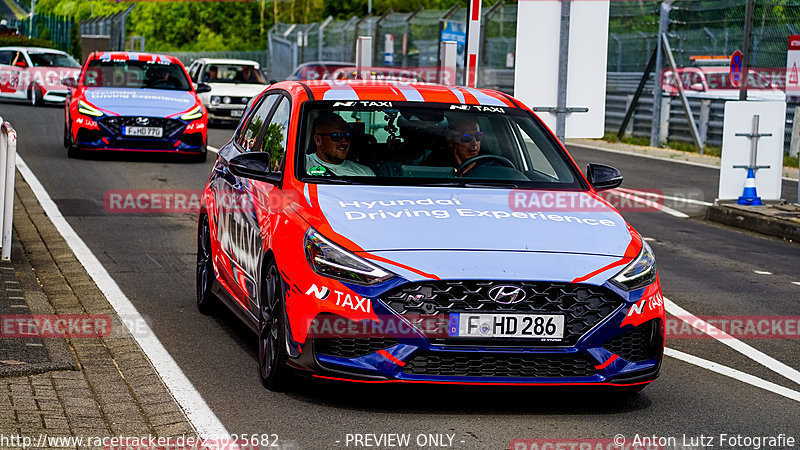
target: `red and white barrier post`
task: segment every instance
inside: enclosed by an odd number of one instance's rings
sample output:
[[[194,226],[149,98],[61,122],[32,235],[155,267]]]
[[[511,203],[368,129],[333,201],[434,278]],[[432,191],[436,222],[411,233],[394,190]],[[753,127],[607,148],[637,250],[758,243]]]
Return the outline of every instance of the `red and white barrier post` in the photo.
[[[466,46],[465,83],[466,87],[476,87],[477,82],[478,64],[482,12],[481,7],[481,0],[468,0],[468,6]]]
[[[17,135],[10,123],[5,121],[0,116],[0,184],[3,188],[2,205],[2,228],[0,232],[1,240],[0,258],[4,261],[9,261],[11,258],[11,249],[13,222],[13,211],[16,155],[17,143]]]

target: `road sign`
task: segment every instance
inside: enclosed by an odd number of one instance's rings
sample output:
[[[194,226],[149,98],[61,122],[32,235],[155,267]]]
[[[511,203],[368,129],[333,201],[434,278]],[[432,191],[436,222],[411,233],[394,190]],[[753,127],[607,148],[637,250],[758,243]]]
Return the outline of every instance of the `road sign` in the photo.
[[[740,87],[740,83],[742,74],[742,65],[743,59],[742,52],[738,50],[735,50],[731,57],[730,64],[730,78],[731,84],[735,87]]]
[[[727,101],[724,108],[723,141],[718,198],[722,200],[734,200],[741,196],[748,172],[741,166],[760,166],[755,177],[755,183],[758,195],[765,200],[779,200],[781,195],[781,180],[783,163],[784,129],[786,102],[760,101]],[[762,135],[757,139],[757,159],[753,162],[751,158],[754,138],[747,135],[753,135],[753,119],[755,115],[760,116],[758,133]]]
[[[789,37],[787,59],[786,88],[785,88],[787,96],[800,96],[800,35],[790,35]]]
[[[566,117],[565,138],[601,138],[604,133],[606,90],[606,72],[608,44],[609,0],[599,1],[572,1],[570,13],[566,108],[569,112]],[[537,108],[537,114],[552,130],[556,131],[557,117],[560,41],[561,1],[556,0],[518,1],[515,79],[514,96],[524,102],[528,107]]]

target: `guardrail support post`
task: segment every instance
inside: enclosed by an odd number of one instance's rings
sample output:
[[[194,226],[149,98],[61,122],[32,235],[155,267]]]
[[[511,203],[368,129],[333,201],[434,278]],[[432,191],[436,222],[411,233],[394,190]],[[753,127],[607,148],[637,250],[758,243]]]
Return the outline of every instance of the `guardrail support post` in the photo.
[[[452,85],[456,85],[457,51],[458,43],[455,41],[443,41],[440,48],[441,62],[439,69],[439,77],[438,82],[441,84]]]
[[[662,96],[661,101],[661,110],[659,130],[659,144],[664,145],[668,142],[669,130],[670,117],[671,109],[671,96]]]
[[[356,71],[361,71],[365,67],[372,67],[372,36],[358,36],[356,44],[356,50],[355,61]]]
[[[2,206],[2,247],[0,250],[0,259],[8,262],[11,258],[11,248],[13,224],[13,210],[15,175],[15,166],[17,143],[17,134],[9,122],[4,122],[0,117],[0,169],[3,173],[2,178],[3,193]]]

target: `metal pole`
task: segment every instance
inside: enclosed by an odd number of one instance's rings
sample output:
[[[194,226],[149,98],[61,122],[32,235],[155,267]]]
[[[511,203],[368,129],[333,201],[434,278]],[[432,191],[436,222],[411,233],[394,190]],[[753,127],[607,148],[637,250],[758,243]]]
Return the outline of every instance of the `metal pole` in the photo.
[[[634,113],[637,104],[646,84],[649,74],[652,70],[655,63],[657,49],[656,47],[651,55],[635,92],[633,99],[630,104],[617,134],[617,139],[621,140],[624,135],[627,126]]]
[[[758,139],[756,138],[751,138],[750,166],[751,167],[757,167],[757,161]],[[760,115],[754,115],[752,119],[752,134],[755,136],[759,134],[759,129]]]
[[[748,0],[746,7],[745,20],[744,38],[742,54],[741,82],[740,85],[739,100],[742,101],[747,99],[748,71],[750,64],[750,60],[752,40],[752,26],[755,4],[755,0]]]
[[[561,13],[559,49],[558,86],[556,112],[556,136],[562,143],[565,142],[565,133],[567,113],[566,109],[568,69],[569,47],[570,16],[572,0],[565,0],[561,2]]]
[[[468,0],[467,21],[465,55],[465,86],[475,88],[477,85],[478,73],[478,64],[482,13],[481,11],[482,5],[481,0]]]
[[[329,25],[333,18],[334,17],[330,16],[324,20],[320,26],[318,30],[318,40],[317,59],[321,61],[323,60],[323,52],[324,32],[325,28]]]
[[[668,39],[666,34],[661,35],[661,39],[665,53],[668,58],[669,65],[678,82],[676,83],[679,93],[680,98],[687,120],[692,137],[699,154],[703,154],[704,146],[700,139],[698,129],[693,116],[689,103],[682,86],[682,82],[677,75],[678,74],[676,65]]]
[[[32,37],[33,24],[35,13],[36,0],[31,0],[30,17],[30,24],[28,32],[28,38]]]
[[[662,42],[660,37],[668,32],[669,26],[669,16],[673,0],[665,0],[661,5],[658,37],[656,45],[657,50],[655,72],[655,82],[653,94],[653,115],[651,125],[650,145],[654,147],[659,146],[659,142],[661,118],[661,102],[662,90],[660,77],[664,67]]]

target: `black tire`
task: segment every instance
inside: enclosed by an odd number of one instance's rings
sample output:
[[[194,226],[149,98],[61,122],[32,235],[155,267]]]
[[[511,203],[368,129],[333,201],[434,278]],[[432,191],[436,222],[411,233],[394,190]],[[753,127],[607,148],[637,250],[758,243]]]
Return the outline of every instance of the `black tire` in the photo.
[[[275,392],[285,391],[289,386],[291,378],[290,368],[286,364],[287,359],[286,342],[284,321],[285,311],[285,305],[283,287],[279,272],[274,262],[270,262],[267,267],[263,282],[259,323],[258,348],[258,356],[259,376],[264,387]]]
[[[64,132],[63,143],[66,148],[68,152],[68,158],[75,159],[79,159],[83,157],[83,153],[80,149],[78,145],[73,141],[69,132],[65,124]]]
[[[198,221],[197,256],[196,281],[197,289],[197,307],[200,312],[207,315],[213,313],[217,303],[216,295],[212,291],[212,287],[214,279],[214,272],[211,245],[211,240],[208,216],[205,214],[201,214]]]
[[[41,89],[37,84],[33,84],[29,91],[29,100],[31,101],[31,105],[35,107],[44,106],[43,93]]]
[[[191,162],[198,163],[203,163],[207,161],[207,157],[208,153],[206,146],[204,146],[201,153],[192,155],[189,158]]]

